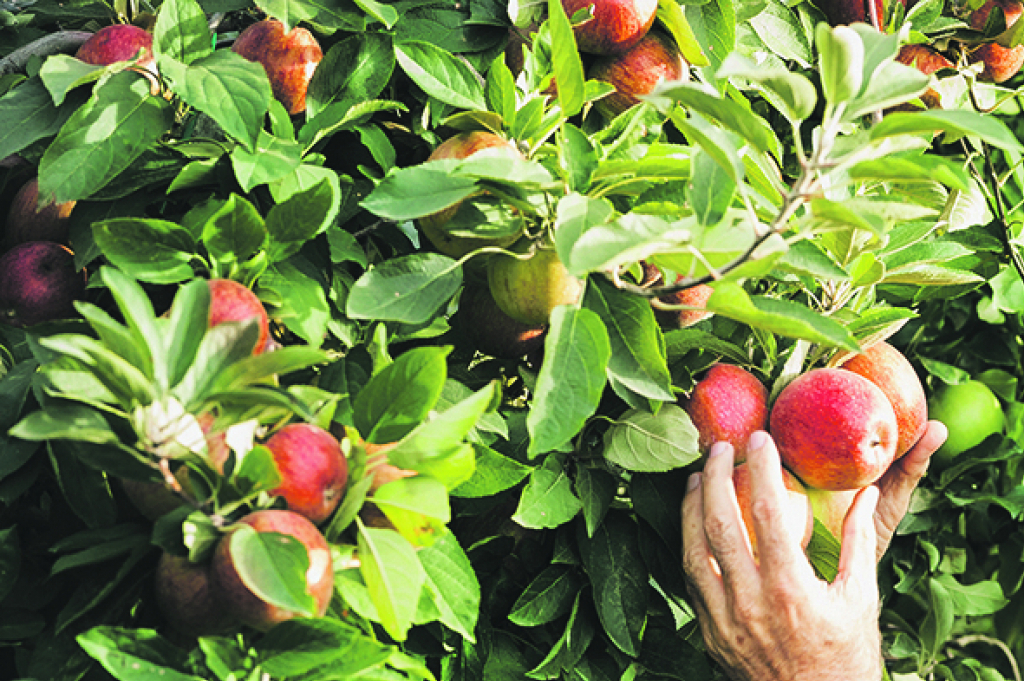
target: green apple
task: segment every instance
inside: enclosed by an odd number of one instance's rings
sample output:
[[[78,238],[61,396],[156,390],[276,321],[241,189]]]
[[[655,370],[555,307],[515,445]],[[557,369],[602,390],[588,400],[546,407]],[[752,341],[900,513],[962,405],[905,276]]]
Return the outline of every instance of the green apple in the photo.
[[[543,246],[536,249],[528,259],[520,259],[507,255],[497,255],[488,262],[488,282],[491,293],[499,308],[511,318],[528,325],[539,325],[546,324],[554,307],[565,304],[575,304],[579,300],[583,290],[583,282],[569,274],[553,248]],[[520,242],[512,249],[524,253],[529,247],[529,243]]]
[[[929,401],[929,416],[943,423],[948,428],[948,438],[932,457],[938,467],[948,466],[957,455],[976,446],[989,436],[1004,431],[1004,415],[1000,402],[988,386],[975,379],[962,384],[945,386],[934,394]]]

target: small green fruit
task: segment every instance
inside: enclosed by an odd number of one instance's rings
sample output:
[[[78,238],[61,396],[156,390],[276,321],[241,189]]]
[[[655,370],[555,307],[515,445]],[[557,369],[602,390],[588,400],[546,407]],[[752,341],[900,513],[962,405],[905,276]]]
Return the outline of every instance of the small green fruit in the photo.
[[[946,386],[935,393],[929,401],[929,417],[943,423],[948,428],[948,438],[931,459],[940,467],[948,466],[957,455],[978,445],[990,435],[1002,432],[1004,425],[1004,414],[998,399],[986,385],[978,381],[971,380],[962,384]]]
[[[528,325],[546,325],[553,309],[559,305],[577,303],[583,291],[583,282],[570,275],[559,259],[556,251],[551,248],[540,248],[529,259],[521,260],[505,255],[496,256],[490,261],[488,269],[488,281],[491,293],[499,308],[511,318]]]

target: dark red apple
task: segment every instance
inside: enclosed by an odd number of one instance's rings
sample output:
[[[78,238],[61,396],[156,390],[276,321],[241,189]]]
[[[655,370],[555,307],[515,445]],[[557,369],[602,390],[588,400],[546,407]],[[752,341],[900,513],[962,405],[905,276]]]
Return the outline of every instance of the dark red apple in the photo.
[[[477,350],[485,355],[501,359],[512,359],[521,357],[543,346],[547,325],[531,325],[520,322],[510,317],[502,311],[494,300],[487,285],[467,285],[459,300],[459,308],[456,316],[459,327]]]
[[[317,524],[326,521],[337,507],[343,496],[347,480],[347,462],[337,439],[327,431],[312,424],[297,423],[287,425],[276,431],[265,444],[271,452],[282,479],[270,493],[284,498],[290,510],[300,514]]]
[[[286,34],[282,22],[274,19],[266,19],[249,26],[239,35],[232,47],[233,51],[250,61],[260,63],[266,70],[274,95],[291,115],[305,112],[308,86],[318,65],[323,57],[323,52],[316,38],[305,28],[295,27]]]
[[[307,551],[306,592],[314,598],[316,616],[321,617],[326,613],[333,591],[333,566],[330,548],[326,540],[316,527],[305,517],[288,510],[261,510],[249,514],[237,522],[250,526],[260,533],[274,533],[288,535],[302,544]],[[220,599],[229,613],[241,622],[261,631],[266,631],[281,622],[296,618],[299,614],[268,603],[257,596],[243,580],[232,558],[231,543],[236,533],[231,531],[219,541],[214,550],[210,566],[212,581]]]
[[[20,244],[0,257],[0,321],[17,326],[27,326],[75,316],[74,301],[80,298],[84,292],[86,283],[85,273],[76,269],[72,252],[62,244],[46,241],[33,241]]]
[[[701,452],[706,453],[716,441],[730,442],[734,449],[736,463],[746,460],[747,441],[754,432],[766,429],[768,422],[768,391],[758,378],[742,367],[728,364],[716,364],[709,369],[704,378],[696,384],[689,397],[682,404],[698,431],[698,441]]]
[[[573,27],[579,51],[602,55],[612,55],[624,53],[635,45],[648,33],[655,19],[658,6],[657,0],[561,0],[563,7],[570,20],[577,11],[592,7],[592,18]]]
[[[244,321],[254,317],[258,318],[259,334],[253,351],[254,355],[261,354],[267,345],[269,334],[269,321],[267,313],[262,303],[252,290],[237,282],[227,279],[210,279],[209,283],[211,299],[209,325],[212,328],[224,322],[235,321]]]
[[[167,624],[176,632],[190,638],[228,633],[238,624],[225,607],[212,583],[208,565],[191,563],[188,558],[164,552],[161,556],[154,574],[154,587],[156,603]]]
[[[799,541],[802,547],[806,548],[813,534],[813,519],[811,506],[804,485],[783,467],[782,472],[784,484],[787,491],[785,506],[783,510],[784,523]],[[750,540],[752,553],[756,561],[758,557],[758,544],[754,528],[752,507],[753,503],[751,475],[748,464],[744,462],[734,467],[733,479],[738,505]]]
[[[982,62],[985,66],[979,77],[981,80],[999,83],[1004,82],[1019,72],[1024,62],[1024,45],[1019,45],[1012,48],[1006,48],[994,43],[985,43],[971,53],[970,58],[972,63]],[[982,6],[971,14],[970,21],[971,27],[980,30],[984,28],[993,9],[997,6],[1003,11],[1007,27],[1012,26],[1020,17],[1024,9],[1024,5],[1018,0],[987,0]]]
[[[610,119],[625,111],[639,102],[638,96],[650,93],[659,81],[683,80],[688,77],[688,66],[672,38],[651,30],[632,48],[620,55],[604,57],[594,62],[589,71],[588,78],[607,82],[616,88],[615,92],[599,100],[595,105],[601,114]]]
[[[871,23],[867,8],[866,0],[822,0],[816,4],[826,16],[828,23],[832,26],[846,25],[857,22]],[[885,0],[873,0],[880,27],[884,28],[883,24],[885,20]],[[899,0],[906,8],[908,0]]]
[[[843,369],[822,368],[810,371],[796,378],[781,391],[772,408],[769,419],[770,431],[776,442],[783,465],[809,487],[833,491],[858,489],[873,483],[885,472],[894,460],[898,437],[897,419],[891,404],[883,391],[863,376]]]
[[[49,241],[64,244],[68,244],[68,225],[70,215],[75,205],[75,201],[56,203],[51,201],[40,207],[38,187],[38,178],[32,178],[21,187],[13,198],[7,217],[2,244],[5,249],[30,241]]]
[[[75,57],[87,63],[97,65],[109,65],[117,62],[134,60],[141,49],[144,53],[137,65],[154,73],[157,71],[155,59],[152,48],[153,42],[152,34],[141,28],[127,24],[116,24],[100,29],[83,43],[78,50]]]

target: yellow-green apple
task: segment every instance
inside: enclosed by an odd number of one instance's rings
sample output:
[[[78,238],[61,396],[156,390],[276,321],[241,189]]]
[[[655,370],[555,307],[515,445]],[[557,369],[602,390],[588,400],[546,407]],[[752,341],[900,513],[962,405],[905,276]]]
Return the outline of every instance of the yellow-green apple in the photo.
[[[306,593],[314,598],[314,616],[321,617],[326,613],[333,591],[333,568],[330,548],[326,540],[313,523],[295,512],[277,509],[256,511],[241,518],[237,523],[248,525],[261,534],[271,533],[285,535],[299,542],[306,550],[308,565],[305,575]],[[213,585],[219,592],[218,596],[228,612],[241,622],[261,631],[266,631],[281,622],[295,618],[301,614],[270,604],[255,593],[252,586],[246,583],[236,564],[231,542],[238,536],[236,530],[230,530],[214,547],[210,567]]]
[[[885,341],[880,341],[843,362],[839,367],[859,374],[879,387],[888,399],[894,410],[899,431],[896,448],[896,458],[903,456],[921,437],[927,428],[928,414],[927,398],[922,384],[912,365],[900,351]]]
[[[233,280],[217,278],[209,280],[210,296],[210,307],[209,326],[212,328],[224,322],[245,321],[254,317],[258,319],[259,332],[253,351],[254,355],[262,354],[267,344],[269,336],[269,319],[263,304],[251,289]]]
[[[814,516],[836,539],[841,541],[843,524],[846,516],[856,496],[860,490],[856,489],[852,490],[830,491],[811,488],[807,488],[806,491]]]
[[[766,429],[768,422],[768,391],[758,378],[742,367],[728,364],[716,364],[709,369],[704,378],[697,383],[689,396],[682,404],[698,431],[700,451],[706,453],[716,441],[729,442],[733,447],[737,463],[746,459],[747,442],[753,432]]]
[[[459,328],[478,351],[485,355],[502,359],[510,359],[522,357],[537,349],[543,345],[547,325],[535,325],[525,324],[510,317],[499,308],[486,285],[466,286],[459,300],[459,308],[456,314],[456,320]]]
[[[621,54],[637,44],[649,31],[656,17],[658,6],[657,0],[561,0],[566,13],[571,19],[578,11],[592,7],[592,18],[573,27],[579,51],[602,55]]]
[[[595,106],[602,115],[610,120],[639,102],[638,96],[649,94],[660,81],[682,80],[688,77],[688,66],[675,43],[671,38],[656,31],[650,31],[634,46],[623,54],[599,58],[590,66],[588,78],[606,82],[615,87],[615,92],[597,101]]]
[[[159,560],[154,576],[154,590],[156,604],[165,621],[176,633],[191,638],[228,633],[237,624],[218,597],[218,591],[213,587],[208,563],[191,563],[188,558],[164,552]]]
[[[74,302],[82,296],[85,290],[86,278],[85,272],[76,268],[72,251],[62,244],[46,241],[32,241],[17,245],[0,257],[0,321],[16,326],[29,326],[49,321],[76,316]]]
[[[300,514],[317,524],[326,521],[337,507],[343,497],[348,475],[347,461],[336,438],[327,431],[313,424],[295,423],[280,428],[264,444],[270,450],[281,477],[281,482],[269,493],[283,497],[290,510]]]
[[[982,62],[984,67],[979,79],[997,83],[1002,83],[1016,74],[1024,64],[1024,44],[1009,48],[1003,47],[993,42],[984,44],[970,53],[970,61],[973,63]],[[1019,19],[1024,9],[1024,5],[1018,0],[988,0],[970,15],[970,27],[980,30],[984,28],[993,9],[999,7],[1004,14],[1006,26],[1010,27]]]
[[[488,283],[491,294],[499,308],[511,318],[527,325],[542,325],[547,323],[553,309],[560,305],[577,303],[583,291],[583,282],[568,273],[553,247],[543,246],[535,249],[528,259],[520,259],[507,255],[497,255],[488,262]],[[531,247],[524,239],[513,250],[522,253]]]
[[[828,490],[858,489],[874,482],[885,472],[894,460],[898,436],[898,425],[892,405],[879,387],[859,374],[841,369],[819,368],[798,376],[781,391],[772,407],[769,419],[770,431],[776,442],[783,464],[807,486]]]
[[[49,241],[64,244],[68,243],[68,225],[70,215],[75,205],[75,201],[59,203],[51,201],[40,206],[38,187],[38,178],[32,178],[20,188],[13,198],[7,216],[3,238],[3,247],[6,249],[27,241]]]
[[[294,27],[286,33],[283,23],[275,19],[265,19],[251,25],[241,32],[232,47],[233,51],[250,61],[260,63],[267,73],[274,95],[291,115],[305,112],[308,86],[318,65],[324,56],[318,41],[306,28]]]
[[[915,67],[925,75],[931,75],[943,69],[951,69],[955,67],[950,60],[932,47],[922,44],[906,44],[901,47],[897,57],[897,61],[906,65]],[[921,101],[929,108],[941,108],[941,96],[934,88],[930,88],[920,96]],[[897,110],[903,110],[906,108],[901,106]]]
[[[782,470],[783,480],[787,491],[786,504],[783,510],[784,523],[799,540],[802,548],[807,548],[813,533],[813,519],[811,507],[804,485],[791,473],[784,468]],[[758,543],[754,529],[752,487],[751,476],[748,463],[744,462],[735,466],[733,473],[733,482],[742,518],[748,533],[754,558],[758,559]]]
[[[978,445],[989,436],[1003,432],[1005,419],[1001,404],[991,389],[982,382],[973,379],[961,384],[947,385],[937,390],[928,402],[931,417],[943,423],[948,428],[948,436],[944,443],[933,455],[932,459],[940,469],[950,465],[957,455]]]
[[[108,65],[118,62],[135,60],[141,49],[142,55],[137,65],[155,74],[157,70],[155,59],[152,48],[153,42],[152,34],[137,26],[126,24],[114,24],[100,29],[85,41],[76,52],[75,57],[84,62],[95,65]]]
[[[713,292],[713,288],[706,284],[701,284],[661,296],[657,300],[669,305],[685,305],[692,309],[666,310],[655,308],[658,317],[666,326],[678,328],[685,328],[693,325],[709,317],[713,314],[705,309],[708,300]]]
[[[460,202],[433,214],[420,218],[416,221],[423,233],[439,252],[456,259],[461,258],[472,251],[485,246],[495,246],[503,248],[513,244],[519,237],[519,233],[496,239],[459,236],[448,233],[444,228],[455,216],[462,204]],[[457,134],[445,140],[428,156],[428,161],[452,159],[463,159],[486,149],[505,149],[517,155],[521,155],[514,144],[502,136],[486,131],[465,131]]]

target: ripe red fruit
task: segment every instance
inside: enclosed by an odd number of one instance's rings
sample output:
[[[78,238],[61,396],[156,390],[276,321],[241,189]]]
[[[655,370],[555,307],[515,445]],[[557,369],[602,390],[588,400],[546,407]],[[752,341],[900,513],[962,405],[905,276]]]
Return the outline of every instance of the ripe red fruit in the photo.
[[[13,198],[7,216],[2,247],[7,248],[30,241],[49,241],[64,244],[68,243],[68,224],[70,215],[75,205],[75,201],[60,203],[51,202],[42,207],[39,207],[38,178],[32,178],[20,188]]]
[[[682,405],[698,430],[700,450],[706,453],[716,441],[727,441],[733,446],[737,463],[746,460],[747,442],[753,432],[766,429],[768,421],[768,391],[758,378],[741,367],[727,364],[716,364],[708,370],[705,377],[696,384],[690,396]]]
[[[85,41],[76,52],[76,58],[87,63],[97,65],[107,65],[123,61],[133,61],[141,49],[144,53],[137,65],[154,73],[157,71],[155,59],[152,48],[153,38],[149,32],[136,26],[125,24],[116,24],[102,28]]]
[[[347,462],[337,439],[327,431],[312,424],[288,424],[275,432],[266,443],[266,447],[270,450],[283,481],[269,493],[284,497],[290,510],[300,514],[317,524],[326,521],[337,507],[343,496],[347,480]]]
[[[1006,48],[994,43],[985,43],[972,52],[970,58],[972,63],[983,62],[984,68],[978,79],[998,83],[1002,83],[1017,73],[1024,64],[1024,45],[1019,45],[1012,48]],[[987,0],[982,6],[971,14],[970,21],[971,27],[980,30],[984,28],[993,9],[997,6],[1003,11],[1007,27],[1012,26],[1024,12],[1024,5],[1018,0]]]
[[[210,309],[209,326],[212,328],[224,322],[235,321],[244,321],[254,317],[258,318],[259,331],[253,354],[257,355],[262,353],[266,347],[269,335],[269,319],[263,304],[251,289],[237,282],[227,279],[210,279],[209,283],[210,293]]]
[[[783,464],[808,486],[833,491],[861,488],[874,482],[888,469],[895,457],[898,429],[895,413],[886,395],[874,383],[851,371],[823,368],[810,371],[798,377],[783,389],[777,398],[770,414],[770,431],[776,442]]]
[[[266,19],[249,26],[239,35],[232,47],[233,51],[246,59],[263,65],[271,84],[274,95],[291,115],[301,113],[306,110],[306,96],[309,84],[318,65],[324,56],[317,39],[305,28],[295,27],[286,34],[282,22],[274,19]]]
[[[670,81],[686,79],[688,75],[687,64],[672,39],[652,30],[631,49],[620,55],[601,58],[593,63],[588,74],[589,79],[605,81],[615,87],[615,92],[599,100],[595,106],[602,115],[610,119],[625,111],[639,102],[638,96],[650,93],[660,80]]]
[[[703,309],[713,292],[713,288],[705,283],[659,297],[658,300],[670,305],[684,305],[699,309],[665,310],[655,308],[657,316],[666,326],[678,328],[685,328],[693,325],[709,317],[714,314]]]
[[[807,548],[813,533],[813,517],[810,502],[803,484],[784,468],[782,470],[784,484],[787,490],[786,503],[783,511],[784,523],[799,540],[802,548]],[[744,462],[737,465],[733,472],[733,481],[742,518],[747,529],[754,558],[758,559],[758,545],[753,523],[751,475],[748,464]]]
[[[593,18],[573,27],[578,49],[583,52],[604,55],[621,54],[635,45],[648,33],[655,19],[658,5],[657,0],[562,0],[562,5],[569,19],[577,12],[593,5]]]
[[[306,592],[314,598],[316,616],[321,617],[326,613],[333,591],[333,567],[330,549],[325,538],[310,521],[298,514],[287,510],[264,510],[251,513],[237,522],[254,528],[258,533],[275,533],[287,535],[301,543],[306,548],[309,565],[306,574]],[[232,557],[231,544],[236,532],[232,531],[220,540],[214,550],[210,566],[212,582],[227,610],[239,621],[261,631],[266,631],[281,622],[298,617],[298,613],[286,610],[262,600],[244,581]]]
[[[43,322],[75,316],[74,302],[84,294],[86,280],[85,273],[76,269],[73,254],[67,247],[57,243],[45,241],[33,241],[18,245],[0,257],[0,320],[15,326],[29,326]]]
[[[478,351],[489,356],[502,359],[511,359],[521,357],[543,346],[547,325],[528,325],[511,318],[499,308],[486,285],[466,286],[459,300],[459,309],[456,316],[459,327]]]
[[[896,458],[903,456],[923,435],[927,427],[928,415],[927,398],[922,384],[914,368],[901,352],[888,343],[881,341],[847,360],[839,367],[863,376],[881,389],[893,407],[898,427]]]
[[[925,75],[930,75],[940,70],[954,68],[953,63],[943,55],[933,48],[922,44],[908,44],[902,46],[897,56],[897,61],[904,64],[915,67]],[[930,88],[920,96],[921,101],[929,108],[941,108],[941,99],[939,94],[934,88]]]
[[[156,604],[168,625],[177,633],[191,638],[228,633],[237,623],[221,602],[216,589],[212,587],[209,565],[191,563],[188,558],[163,552],[154,574],[154,587]]]
[[[444,226],[454,218],[462,202],[460,202],[431,215],[419,218],[417,222],[424,234],[439,252],[456,259],[460,258],[472,251],[485,246],[507,247],[518,239],[519,233],[498,239],[455,236],[445,231]],[[490,132],[482,131],[470,131],[457,134],[441,143],[429,156],[428,161],[451,159],[464,159],[480,151],[493,148],[504,148],[521,155],[515,145],[505,138]]]

